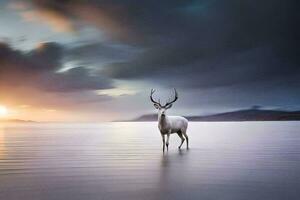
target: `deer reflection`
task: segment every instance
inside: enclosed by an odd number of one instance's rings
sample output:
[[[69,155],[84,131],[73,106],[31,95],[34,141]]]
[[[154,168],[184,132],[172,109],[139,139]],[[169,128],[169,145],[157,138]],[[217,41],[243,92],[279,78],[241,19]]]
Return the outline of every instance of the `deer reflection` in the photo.
[[[177,184],[181,182],[182,178],[183,175],[184,177],[184,170],[189,163],[189,153],[191,153],[187,150],[178,150],[178,152],[169,154],[166,154],[161,156],[159,174],[159,184],[158,182],[159,188],[163,191],[167,190],[169,189],[178,187],[178,185]]]

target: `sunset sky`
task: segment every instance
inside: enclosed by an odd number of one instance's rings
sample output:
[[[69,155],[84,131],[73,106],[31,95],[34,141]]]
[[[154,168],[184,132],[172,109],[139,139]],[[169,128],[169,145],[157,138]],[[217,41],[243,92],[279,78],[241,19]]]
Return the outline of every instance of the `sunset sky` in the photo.
[[[142,114],[156,112],[149,100],[150,88],[156,88],[162,101],[172,94],[172,88],[178,88],[179,99],[170,111],[171,114],[189,115],[206,114],[246,108],[257,105],[272,109],[300,110],[300,67],[299,50],[300,36],[298,2],[290,0],[283,1],[277,0],[167,0],[163,1],[139,0],[93,0],[89,1],[77,0],[39,0],[17,1],[0,0],[0,96],[1,118],[9,118],[42,121],[105,121],[131,118]]]

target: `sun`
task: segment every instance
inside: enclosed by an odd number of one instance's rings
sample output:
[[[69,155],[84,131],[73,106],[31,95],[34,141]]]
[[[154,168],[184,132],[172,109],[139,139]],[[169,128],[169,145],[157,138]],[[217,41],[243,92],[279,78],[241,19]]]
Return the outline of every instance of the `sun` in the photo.
[[[0,117],[3,116],[7,115],[7,111],[8,112],[6,107],[2,105],[0,105]]]

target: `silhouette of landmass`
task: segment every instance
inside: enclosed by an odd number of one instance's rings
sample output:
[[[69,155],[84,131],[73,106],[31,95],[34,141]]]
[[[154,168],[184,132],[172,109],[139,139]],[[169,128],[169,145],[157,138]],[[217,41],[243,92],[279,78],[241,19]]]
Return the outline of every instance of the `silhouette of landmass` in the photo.
[[[267,110],[259,109],[255,107],[254,107],[250,109],[240,110],[230,112],[226,112],[217,114],[201,116],[184,116],[190,121],[296,121],[300,120],[300,111],[293,111],[271,110]],[[157,114],[146,114],[131,120],[118,120],[121,121],[157,121],[157,117],[158,118]]]
[[[0,123],[37,123],[35,121],[27,120],[13,119],[0,119]]]

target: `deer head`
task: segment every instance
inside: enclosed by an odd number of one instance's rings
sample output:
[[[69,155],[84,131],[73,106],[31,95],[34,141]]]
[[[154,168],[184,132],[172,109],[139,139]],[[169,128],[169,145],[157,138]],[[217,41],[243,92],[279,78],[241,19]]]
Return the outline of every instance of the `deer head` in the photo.
[[[175,88],[174,89],[174,96],[173,100],[170,100],[166,102],[166,104],[162,106],[160,103],[160,100],[158,100],[158,102],[153,99],[153,95],[155,91],[154,89],[151,89],[150,99],[152,103],[153,102],[155,108],[159,110],[159,114],[162,116],[165,116],[166,110],[172,107],[172,105],[178,98],[178,94]]]

